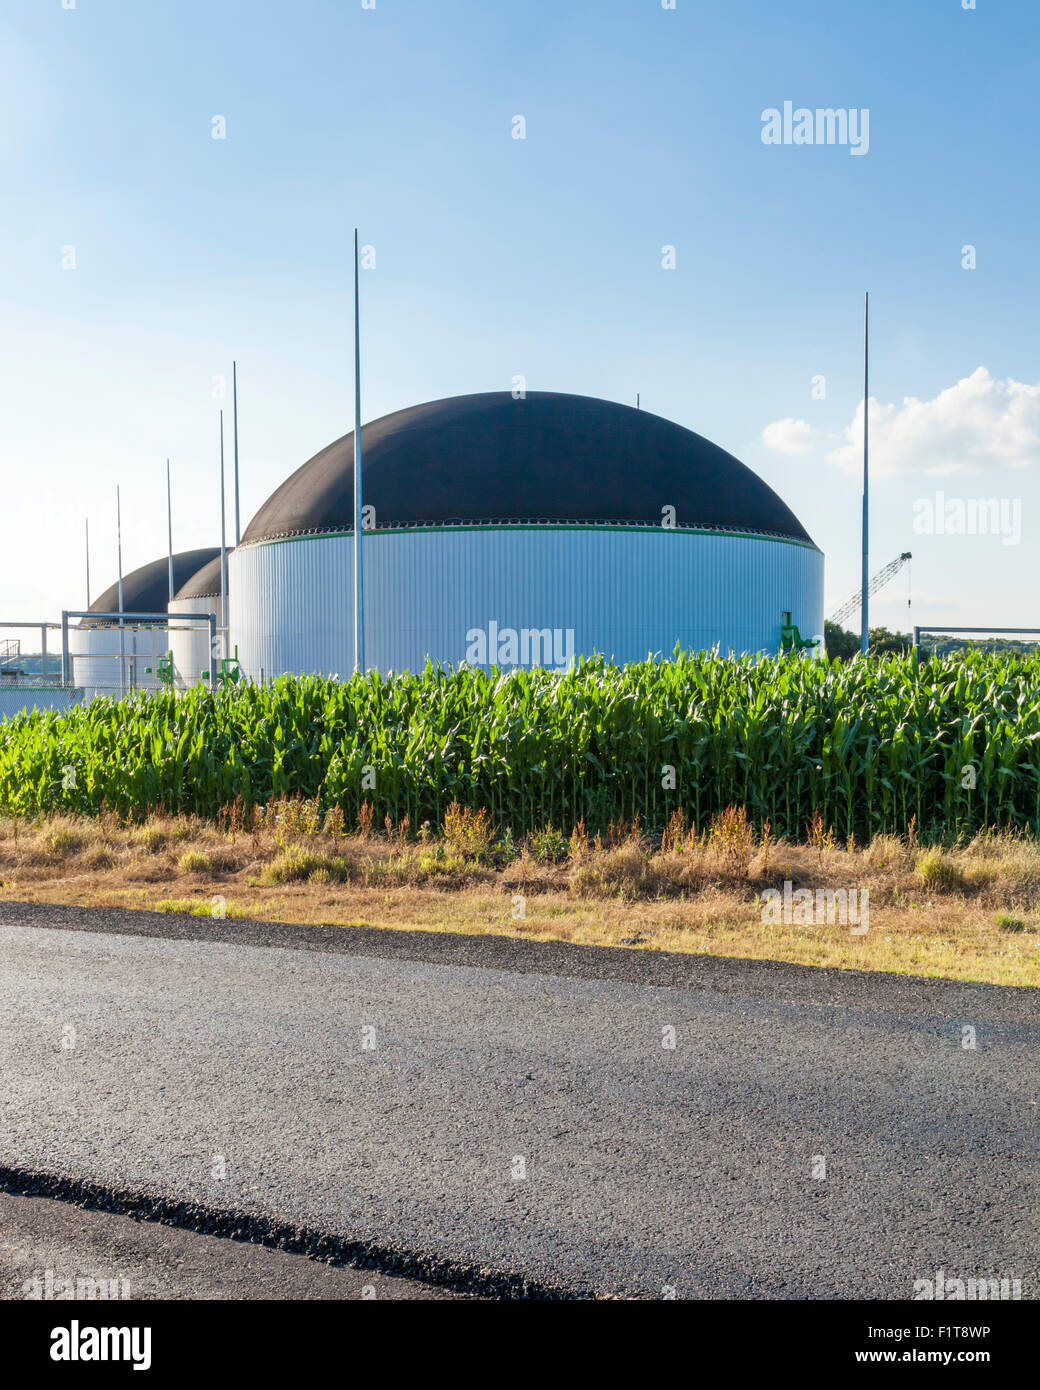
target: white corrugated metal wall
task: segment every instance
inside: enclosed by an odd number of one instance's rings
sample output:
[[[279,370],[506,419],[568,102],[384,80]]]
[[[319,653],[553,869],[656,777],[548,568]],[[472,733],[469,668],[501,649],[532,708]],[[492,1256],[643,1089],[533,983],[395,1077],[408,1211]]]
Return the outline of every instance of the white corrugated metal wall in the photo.
[[[69,628],[69,649],[72,660],[72,684],[84,689],[84,699],[88,701],[100,696],[115,698],[135,690],[157,690],[161,685],[157,671],[158,659],[168,651],[168,635],[165,628],[127,625],[122,634],[122,659],[119,627],[73,626]]]
[[[623,664],[681,647],[741,652],[774,651],[779,647],[782,610],[790,610],[804,637],[823,635],[823,554],[814,547],[784,540],[657,528],[547,527],[430,528],[368,533],[364,542],[367,665],[383,671],[422,668],[427,658],[451,665],[466,659],[474,630],[555,629],[573,633],[574,655],[601,653]],[[291,671],[348,675],[352,665],[353,536],[340,534],[242,545],[230,557],[232,643],[237,643],[244,674],[255,679]]]
[[[208,683],[210,664],[210,630],[207,624],[187,626],[172,626],[169,632],[169,645],[174,661],[175,686],[179,689],[189,688],[204,679]],[[171,618],[184,614],[199,615],[216,614],[218,631],[223,621],[220,595],[172,600],[167,607]]]

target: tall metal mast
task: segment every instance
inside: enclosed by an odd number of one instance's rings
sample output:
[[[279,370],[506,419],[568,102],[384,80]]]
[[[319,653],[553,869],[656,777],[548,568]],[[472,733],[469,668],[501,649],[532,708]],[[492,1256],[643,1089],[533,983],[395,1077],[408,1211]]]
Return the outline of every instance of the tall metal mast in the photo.
[[[355,418],[354,441],[354,670],[363,673],[365,669],[362,545],[362,464],[359,283],[358,232],[355,228],[354,247],[355,352]]]
[[[862,539],[861,618],[861,653],[867,655],[869,646],[869,493],[868,438],[869,394],[869,292],[865,292],[864,306],[864,389]]]
[[[121,509],[120,488],[117,484],[117,555],[118,577],[118,598],[120,615],[124,610],[124,599],[122,565],[121,530]]]
[[[85,542],[86,564],[86,607],[90,609],[90,557],[89,534],[89,518],[85,518]]]
[[[168,529],[168,599],[171,604],[174,597],[174,575],[172,537],[172,514],[170,468],[170,461],[167,457],[166,463],[167,485]]]
[[[233,362],[233,431],[234,465],[235,522],[235,543],[236,547],[240,544],[241,538],[240,515],[239,471],[238,417],[237,406],[237,362]]]
[[[223,409],[219,411],[220,434],[220,530],[221,542],[220,546],[221,562],[221,625],[224,631],[223,646],[223,654],[225,658],[229,656],[228,639],[227,553],[226,548],[225,487],[225,471]]]
[[[124,595],[122,565],[121,526],[121,506],[120,489],[117,484],[117,539],[118,585],[120,654],[120,697],[125,693],[125,645],[124,622],[122,615],[124,611]]]

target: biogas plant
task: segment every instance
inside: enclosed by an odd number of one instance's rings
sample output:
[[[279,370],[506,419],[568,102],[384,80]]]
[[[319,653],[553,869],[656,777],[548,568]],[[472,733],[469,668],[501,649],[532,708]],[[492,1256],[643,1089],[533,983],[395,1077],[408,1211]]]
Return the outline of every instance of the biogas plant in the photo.
[[[562,668],[595,653],[621,665],[681,649],[750,653],[811,644],[823,630],[823,555],[786,504],[750,468],[700,435],[642,409],[587,397],[547,392],[501,392],[454,397],[401,410],[364,426],[361,435],[363,666],[386,673],[434,665]],[[236,545],[163,556],[120,581],[72,621],[67,621],[67,683],[82,689],[84,698],[129,688],[186,687],[214,678],[265,681],[286,672],[348,675],[355,663],[355,436],[337,439],[291,474],[258,511]]]
[[[749,468],[700,436],[645,411],[596,399],[552,393],[489,393],[433,402],[389,415],[363,429],[365,648],[369,665],[383,671],[421,668],[426,662],[557,666],[596,652],[622,664],[681,647],[745,651],[778,650],[784,610],[813,634],[822,631],[823,556],[788,507]],[[331,444],[291,476],[259,510],[230,560],[231,628],[248,671],[349,671],[353,637],[353,435]]]

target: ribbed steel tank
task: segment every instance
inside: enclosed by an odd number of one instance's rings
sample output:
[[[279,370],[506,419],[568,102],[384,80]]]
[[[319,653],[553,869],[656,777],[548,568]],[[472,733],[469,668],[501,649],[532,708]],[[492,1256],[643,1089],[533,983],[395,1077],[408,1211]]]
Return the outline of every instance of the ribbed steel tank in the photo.
[[[609,402],[552,393],[491,393],[430,403],[377,420],[363,429],[365,664],[380,671],[418,669],[428,660],[452,665],[565,667],[580,656],[599,653],[621,664],[671,653],[676,647],[738,653],[777,651],[785,610],[807,637],[823,630],[823,556],[786,504],[745,465],[701,436],[645,411]],[[291,476],[259,511],[230,560],[232,636],[247,676],[300,672],[349,673],[353,649],[353,435],[331,444]]]
[[[156,690],[162,686],[158,664],[171,650],[171,633],[160,624],[125,620],[121,631],[118,618],[110,616],[121,611],[118,581],[90,605],[91,616],[69,630],[69,648],[72,659],[72,683],[84,689],[84,700],[105,696],[117,698],[138,690]],[[122,612],[167,614],[169,601],[169,561],[166,555],[124,576]],[[218,548],[203,548],[177,553],[173,557],[175,591],[218,555]]]
[[[221,595],[221,559],[219,551],[214,558],[194,575],[177,591],[168,611],[171,617],[190,615],[202,617],[212,614],[216,615],[218,634],[224,625],[223,601]],[[170,647],[174,661],[175,684],[180,690],[209,679],[211,636],[209,626],[201,624],[196,625],[172,626],[170,632]],[[232,605],[228,596],[228,609]]]

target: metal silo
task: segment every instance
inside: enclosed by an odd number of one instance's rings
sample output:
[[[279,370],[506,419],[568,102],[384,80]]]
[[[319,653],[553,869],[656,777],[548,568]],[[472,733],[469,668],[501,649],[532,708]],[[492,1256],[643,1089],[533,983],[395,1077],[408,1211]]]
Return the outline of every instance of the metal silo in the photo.
[[[172,618],[178,615],[216,615],[218,633],[224,626],[224,617],[221,593],[221,557],[218,549],[212,559],[199,570],[178,589],[168,611]],[[201,625],[170,628],[170,646],[174,661],[175,683],[178,688],[186,688],[208,678],[210,667],[210,634],[208,628]]]
[[[561,667],[585,653],[627,662],[682,648],[746,652],[778,650],[785,610],[806,635],[823,629],[823,556],[785,503],[747,467],[708,440],[656,415],[614,403],[553,393],[491,393],[433,402],[391,415],[364,427],[364,503],[365,640],[369,667],[412,670],[426,663]],[[232,635],[246,674],[317,671],[347,675],[352,661],[353,435],[331,444],[292,475],[257,513],[232,558]]]
[[[72,677],[75,684],[83,687],[85,701],[100,696],[118,697],[134,690],[156,690],[163,684],[158,665],[170,650],[170,632],[160,625],[125,623],[121,632],[117,618],[87,617],[69,631],[69,647],[72,658]],[[127,613],[166,613],[169,606],[169,556],[163,556],[123,578],[123,611]],[[174,585],[182,585],[219,552],[213,547],[182,552],[173,556]],[[113,585],[91,604],[91,613],[112,614],[119,612],[119,583]]]

